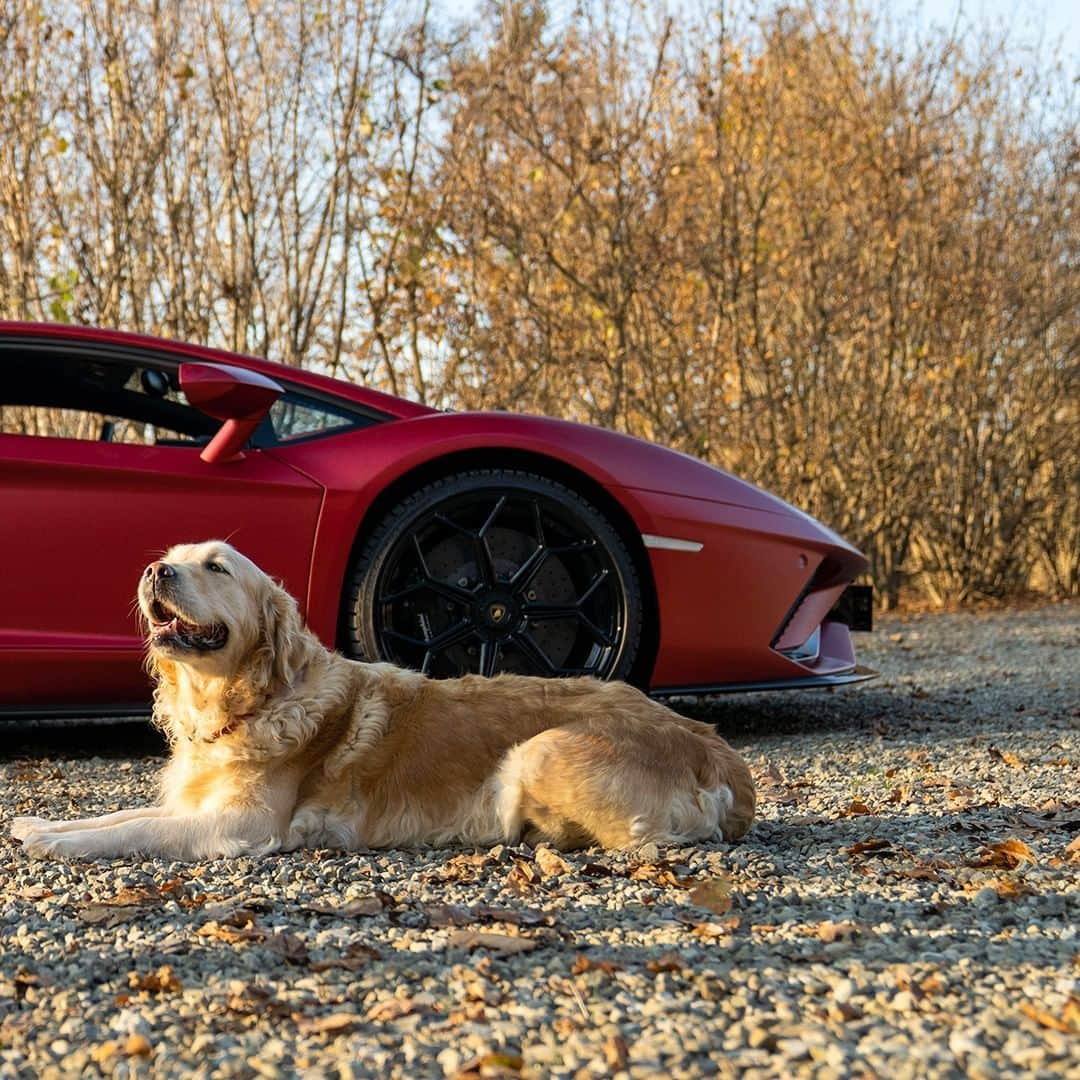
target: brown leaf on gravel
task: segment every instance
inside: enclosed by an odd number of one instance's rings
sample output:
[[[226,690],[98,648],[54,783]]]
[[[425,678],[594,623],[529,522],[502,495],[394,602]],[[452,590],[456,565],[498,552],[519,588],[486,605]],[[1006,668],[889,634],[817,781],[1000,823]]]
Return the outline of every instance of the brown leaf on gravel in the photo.
[[[894,857],[900,853],[893,849],[890,841],[883,838],[869,838],[863,841],[859,841],[843,850],[849,857],[855,855],[868,855],[878,857]]]
[[[991,757],[1013,768],[1021,769],[1026,768],[1026,763],[1014,753],[1010,751],[1000,751],[995,746],[990,746],[988,751]]]
[[[830,920],[826,920],[817,924],[815,931],[817,937],[823,942],[828,944],[854,936],[858,932],[855,924],[849,921],[837,923]]]
[[[8,767],[8,779],[14,781],[37,781],[62,779],[63,775],[61,770],[47,761],[43,762],[27,761],[18,761]]]
[[[458,927],[469,925],[477,921],[477,917],[474,911],[462,905],[454,904],[428,906],[422,909],[429,927],[438,928]]]
[[[1080,829],[1080,815],[1071,814],[1049,813],[1038,815],[1022,811],[1019,815],[1019,821],[1026,826],[1043,831],[1060,830],[1072,832]]]
[[[720,921],[712,921],[699,923],[693,927],[691,932],[696,936],[704,940],[713,940],[717,938],[726,937],[739,927],[741,920],[737,915]]]
[[[465,853],[451,857],[443,864],[436,873],[437,880],[450,881],[473,881],[477,879],[479,871],[486,869],[496,863],[497,859],[489,853]]]
[[[1067,845],[1065,849],[1065,853],[1066,861],[1073,863],[1080,862],[1080,835]]]
[[[645,966],[651,972],[656,973],[681,971],[684,966],[683,960],[677,953],[671,952],[667,952],[658,957],[648,961]]]
[[[1080,998],[1073,996],[1066,1002],[1061,1016],[1057,1016],[1029,1002],[1022,1002],[1019,1007],[1021,1012],[1030,1019],[1044,1027],[1066,1034],[1080,1033]]]
[[[1021,879],[1003,877],[992,882],[991,887],[995,889],[1000,899],[1007,900],[1015,900],[1030,895],[1034,895],[1036,891]]]
[[[254,929],[250,920],[242,927],[234,927],[222,922],[210,920],[200,926],[196,932],[198,936],[206,937],[232,944],[244,942],[258,942],[263,940],[265,936],[263,931]]]
[[[265,937],[263,945],[290,963],[297,964],[305,963],[309,957],[308,949],[305,943],[298,935],[282,932],[277,932]]]
[[[344,1031],[356,1025],[364,1022],[364,1017],[358,1013],[342,1011],[318,1017],[303,1017],[297,1023],[297,1029],[302,1034],[317,1034],[334,1033]]]
[[[226,1002],[227,1009],[240,1015],[281,1015],[288,1011],[287,1007],[281,1002],[275,999],[272,991],[260,986],[233,981],[230,985],[230,992]]]
[[[106,929],[122,924],[152,910],[154,906],[144,906],[136,905],[116,906],[100,904],[91,904],[80,909],[78,913],[80,919],[89,925],[101,926]]]
[[[377,949],[358,942],[352,942],[343,953],[333,958],[314,962],[310,966],[310,970],[314,972],[320,972],[338,968],[354,972],[368,965],[372,959],[379,959],[380,955]]]
[[[519,895],[524,895],[541,883],[541,874],[534,862],[520,858],[515,858],[511,869],[504,880],[504,888],[509,890]]]
[[[617,1072],[625,1069],[628,1060],[629,1050],[626,1040],[619,1034],[608,1036],[603,1045],[603,1050],[605,1061],[609,1070]]]
[[[25,887],[17,891],[16,896],[21,899],[36,901],[50,897],[54,895],[52,890],[39,884]]]
[[[556,877],[564,874],[571,870],[570,864],[549,847],[542,845],[536,848],[534,852],[534,859],[544,877]]]
[[[767,780],[773,784],[778,785],[783,785],[787,782],[780,769],[775,763],[770,761],[767,768],[766,773]]]
[[[514,925],[535,926],[549,923],[553,920],[547,913],[533,908],[506,908],[488,905],[477,905],[473,910],[478,919],[494,922],[502,922]]]
[[[624,970],[621,964],[608,960],[595,960],[584,954],[579,954],[571,967],[571,974],[577,975],[596,970],[608,975]]]
[[[513,954],[531,951],[539,946],[539,942],[533,938],[518,937],[489,932],[466,930],[456,930],[450,936],[446,947],[464,949],[470,951],[474,949],[483,948],[504,954]]]
[[[430,1011],[430,1005],[412,998],[399,998],[395,997],[375,1003],[366,1013],[364,1019],[376,1023],[387,1023],[415,1013]]]
[[[731,909],[733,902],[731,894],[732,890],[731,878],[726,875],[719,875],[700,881],[692,886],[689,893],[689,900],[693,904],[711,911],[716,914],[725,914]]]
[[[524,1060],[520,1056],[503,1052],[493,1052],[485,1054],[466,1063],[456,1075],[454,1080],[472,1080],[477,1077],[494,1078],[512,1076],[521,1072],[524,1067]]]
[[[124,1045],[124,1053],[130,1057],[134,1056],[147,1057],[152,1054],[152,1045],[144,1035],[134,1033],[129,1035]]]
[[[130,988],[149,993],[175,993],[183,991],[183,986],[170,965],[162,965],[157,971],[144,973],[130,972],[128,976],[128,984]]]
[[[384,901],[385,894],[380,895],[376,894],[352,899],[340,905],[329,903],[316,903],[304,905],[303,910],[316,914],[342,918],[352,918],[374,916],[382,913],[388,905]]]
[[[664,862],[642,864],[633,868],[628,875],[629,880],[650,882],[664,887],[675,888],[684,888],[684,884],[672,870],[672,864]]]
[[[954,801],[966,798],[972,798],[975,794],[975,789],[970,786],[953,782],[946,792],[947,798]]]
[[[875,812],[864,802],[855,798],[846,808],[844,812],[846,816],[860,816],[871,815]]]
[[[1036,863],[1037,859],[1031,849],[1022,840],[1010,839],[1002,842],[984,845],[977,856],[968,861],[967,865],[978,868],[991,868],[1014,869],[1026,862]]]

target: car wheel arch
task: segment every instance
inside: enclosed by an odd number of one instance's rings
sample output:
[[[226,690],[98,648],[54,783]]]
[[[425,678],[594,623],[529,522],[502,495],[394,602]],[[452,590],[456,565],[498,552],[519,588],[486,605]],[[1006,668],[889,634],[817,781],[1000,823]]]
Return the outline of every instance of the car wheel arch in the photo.
[[[511,447],[486,447],[433,457],[403,472],[383,488],[368,507],[355,533],[340,594],[337,636],[339,649],[346,644],[349,615],[345,584],[368,539],[398,504],[425,486],[465,472],[492,468],[492,457],[499,461],[499,467],[534,474],[563,485],[591,503],[598,512],[605,516],[628,550],[638,576],[643,604],[641,633],[637,656],[627,680],[641,687],[648,686],[656,660],[659,642],[659,606],[652,567],[639,529],[627,509],[593,477],[559,459]]]

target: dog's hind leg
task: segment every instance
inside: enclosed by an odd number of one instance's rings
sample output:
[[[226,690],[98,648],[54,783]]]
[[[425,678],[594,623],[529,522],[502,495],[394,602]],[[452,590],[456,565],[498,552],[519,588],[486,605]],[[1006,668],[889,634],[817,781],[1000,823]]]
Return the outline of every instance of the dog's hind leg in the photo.
[[[594,725],[576,724],[546,730],[510,751],[499,773],[502,789],[503,821],[511,823],[517,837],[527,821],[538,835],[558,846],[569,848],[595,843],[611,849],[635,848],[648,843],[682,843],[739,834],[746,829],[733,817],[733,792],[711,754],[712,747],[697,735],[672,727],[654,741],[645,737],[631,724],[615,730]]]

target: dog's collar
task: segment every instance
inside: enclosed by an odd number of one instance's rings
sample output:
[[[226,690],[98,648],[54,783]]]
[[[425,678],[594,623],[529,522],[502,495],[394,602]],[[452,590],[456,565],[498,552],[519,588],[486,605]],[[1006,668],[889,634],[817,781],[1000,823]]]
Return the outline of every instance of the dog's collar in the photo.
[[[215,742],[221,738],[234,732],[244,720],[248,718],[249,714],[245,713],[233,715],[229,718],[224,725],[211,735],[202,737],[201,741],[205,743],[211,743]]]

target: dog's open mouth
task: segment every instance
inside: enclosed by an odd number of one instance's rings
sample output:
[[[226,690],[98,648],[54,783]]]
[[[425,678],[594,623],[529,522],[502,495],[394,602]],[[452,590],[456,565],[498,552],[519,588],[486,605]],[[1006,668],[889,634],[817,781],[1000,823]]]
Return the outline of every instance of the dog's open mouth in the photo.
[[[155,647],[172,646],[187,650],[214,651],[222,648],[228,640],[228,628],[222,624],[200,625],[189,621],[160,599],[155,599],[149,604],[150,642]]]

